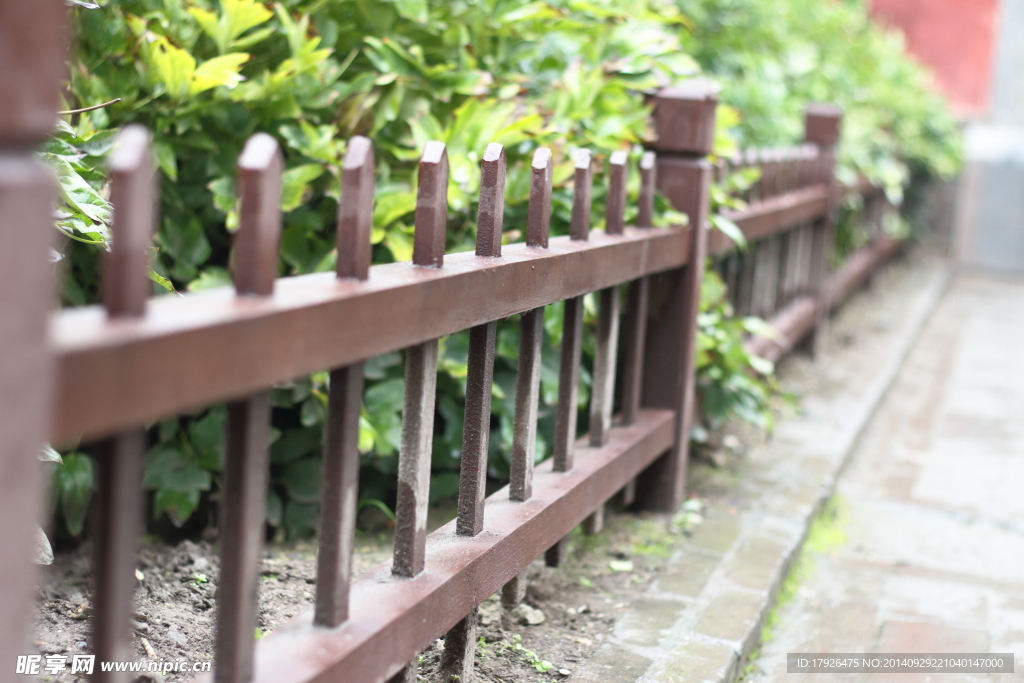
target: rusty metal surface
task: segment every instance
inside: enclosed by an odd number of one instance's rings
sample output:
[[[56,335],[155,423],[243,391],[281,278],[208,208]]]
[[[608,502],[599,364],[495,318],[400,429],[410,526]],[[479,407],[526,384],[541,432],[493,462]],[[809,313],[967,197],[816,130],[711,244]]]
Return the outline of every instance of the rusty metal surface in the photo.
[[[535,454],[540,385],[540,374],[542,358],[542,345],[544,330],[544,308],[537,308],[522,314],[520,321],[520,343],[518,356],[514,407],[512,456],[510,467],[510,496],[512,500],[525,501],[531,497]]]
[[[402,418],[402,432],[398,471],[393,571],[396,576],[411,577],[418,575],[423,569],[428,505],[436,387],[438,348],[437,339],[408,348],[405,355],[405,391]]]
[[[564,536],[546,550],[544,554],[545,565],[549,567],[560,567],[566,560],[568,556],[568,535]]]
[[[753,203],[743,210],[725,210],[723,215],[736,223],[748,241],[765,238],[790,229],[796,224],[825,215],[828,207],[828,190],[826,186],[819,185],[790,192]],[[724,233],[715,231],[709,250],[713,254],[719,254],[736,247]]]
[[[574,172],[573,201],[570,229],[571,240],[586,241],[589,237],[591,218],[593,174],[591,154],[587,149],[576,150],[574,161],[575,168]]]
[[[477,624],[477,609],[474,607],[469,614],[458,621],[445,635],[439,673],[442,681],[456,681],[471,682],[473,678],[473,668],[475,655]]]
[[[100,661],[129,661],[134,658],[131,650],[133,602],[137,556],[137,539],[144,517],[142,484],[146,434],[144,428],[136,428],[103,440],[98,449],[99,480],[93,568],[95,584],[91,630],[93,652]],[[116,205],[111,232],[111,248],[105,260],[103,274],[103,302],[109,318],[121,320],[142,317],[151,288],[147,272],[148,248],[153,233],[156,192],[148,132],[140,126],[128,126],[120,133],[111,160],[111,201]],[[126,682],[132,678],[129,672],[99,671],[94,677],[103,683]]]
[[[603,289],[599,294],[599,305],[590,410],[589,443],[593,446],[601,446],[606,442],[611,423],[613,407],[620,318],[620,295],[619,286]]]
[[[252,677],[254,641],[253,634],[257,624],[258,580],[264,529],[266,492],[269,478],[269,431],[271,411],[270,390],[265,388],[244,398],[229,402],[227,411],[225,467],[220,522],[221,554],[221,574],[232,579],[219,583],[214,678],[217,683],[247,683]],[[236,234],[233,277],[237,299],[259,301],[273,294],[281,227],[280,195],[283,161],[276,140],[266,134],[256,134],[249,139],[238,162],[240,198],[239,229]]]
[[[85,436],[98,437],[180,411],[235,397],[317,370],[346,365],[527,310],[685,264],[689,247],[682,231],[662,229],[627,229],[623,237],[596,233],[586,242],[554,237],[546,251],[519,244],[505,247],[501,259],[475,256],[472,252],[448,255],[445,268],[431,269],[400,263],[371,267],[368,282],[338,281],[332,272],[278,279],[273,296],[262,300],[237,300],[230,288],[150,300],[144,320],[109,323],[98,306],[57,312],[51,321],[50,343],[57,361],[56,416],[50,434],[54,442]]]
[[[364,383],[363,364],[357,363],[331,371],[323,462],[323,488],[321,502],[321,519],[317,565],[317,582],[315,612],[315,621],[318,625],[334,627],[348,619],[349,585],[352,573],[352,560],[357,504],[360,457],[358,449],[359,423]]]
[[[515,577],[533,560],[554,544],[672,444],[674,415],[668,411],[644,411],[633,426],[613,430],[608,446],[598,450],[579,444],[581,456],[571,473],[552,473],[549,460],[536,468],[533,497],[527,502],[510,501],[507,487],[488,497],[485,531],[474,538],[456,535],[454,521],[430,534],[424,571],[413,579],[393,577],[388,562],[353,582],[350,610],[361,617],[332,630],[314,627],[310,610],[283,625],[257,643],[256,683],[298,683],[352,680],[369,683],[381,683],[399,671],[404,663],[456,624],[468,612]]]
[[[629,284],[626,318],[623,325],[624,347],[623,379],[621,393],[621,419],[623,424],[631,424],[640,410],[644,356],[647,326],[650,283],[649,278],[641,278]]]
[[[607,234],[622,234],[625,226],[624,220],[626,200],[628,165],[628,154],[622,150],[618,150],[612,153],[609,163],[609,177],[608,192],[606,200],[605,229]]]
[[[773,361],[778,360],[799,343],[814,327],[818,315],[816,298],[806,295],[795,298],[767,321],[784,338],[786,342],[761,336],[752,337],[744,343],[748,351]],[[827,285],[829,292],[828,300],[832,308],[838,307],[854,290],[868,281],[872,273],[897,253],[903,244],[899,241],[885,238],[872,245],[866,245],[852,254],[830,279]]]
[[[364,371],[362,362],[331,370],[323,463],[323,482],[314,621],[319,626],[334,627],[348,619],[349,584],[351,579],[353,546],[357,505],[360,457],[358,449],[359,425],[364,384]],[[342,191],[337,232],[337,277],[364,281],[369,275],[372,214],[375,182],[373,149],[369,139],[357,136],[349,141],[342,169]]]
[[[660,90],[653,98],[654,107],[653,120],[656,137],[656,147],[658,151],[704,155],[712,152],[714,141],[715,112],[719,87],[713,82],[700,79],[693,79],[684,85]]]
[[[0,81],[0,147],[28,151],[31,147],[44,141],[53,130],[60,99],[60,83],[65,76],[66,10],[64,0],[35,0],[28,2],[17,0],[2,0],[0,4]]]
[[[270,410],[270,390],[228,404],[226,457],[223,481],[224,486],[220,520],[221,558],[221,575],[231,579],[218,583],[217,603],[216,654],[213,679],[218,683],[245,683],[252,679],[254,639],[253,633],[257,625],[257,599],[259,572],[265,520],[265,505],[269,467],[268,453]]]
[[[457,530],[460,535],[474,536],[482,530],[489,444],[493,374],[497,323],[493,321],[470,329],[463,434],[460,461],[460,480],[458,496],[458,517]]]
[[[416,201],[413,264],[425,267],[440,268],[444,261],[445,241],[448,203],[447,199],[449,168],[445,144],[437,141],[428,141],[425,146],[419,162],[417,197]]]
[[[550,149],[543,147],[536,150],[531,163],[531,180],[526,237],[527,246],[547,248],[549,244],[549,236],[551,209],[551,197],[553,177],[553,161]]]
[[[560,357],[558,400],[555,421],[555,434],[553,446],[553,463],[554,471],[563,472],[571,470],[573,464],[578,412],[578,388],[580,369],[584,305],[583,296],[578,296],[565,301],[563,317],[563,333]]]
[[[280,195],[283,160],[278,144],[274,138],[264,133],[257,133],[248,140],[238,161],[238,179],[240,199],[239,218],[240,229],[235,233],[233,279],[237,295],[265,297],[272,294],[277,273],[281,225]]]
[[[372,225],[375,181],[375,158],[371,140],[361,136],[354,136],[348,143],[342,169],[341,196],[338,208],[336,277],[364,280],[368,277],[371,258],[371,239],[370,234]]]
[[[148,249],[152,238],[157,200],[157,191],[151,156],[149,132],[141,126],[129,125],[120,133],[110,161],[111,191],[110,200],[114,208],[111,244],[106,256],[103,269],[103,304],[111,318],[136,317],[144,314],[147,300],[151,292],[151,283],[147,275]]]
[[[650,150],[643,153],[639,163],[640,175],[640,190],[638,200],[638,206],[637,227],[653,227],[654,200],[656,185],[656,154]]]
[[[666,273],[652,280],[649,326],[645,351],[642,402],[644,406],[670,408],[678,416],[673,449],[642,474],[637,488],[638,504],[647,509],[674,512],[683,501],[690,428],[694,414],[696,318],[707,245],[708,196],[713,168],[705,159],[668,159],[658,156],[658,180],[659,186],[676,208],[690,216],[691,262],[686,267]]]
[[[45,441],[50,400],[51,360],[46,343],[47,318],[53,304],[53,278],[48,249],[54,237],[52,207],[57,195],[57,184],[51,172],[31,154],[10,154],[0,150],[0,237],[4,245],[0,252],[0,346],[4,350],[0,358],[0,514],[4,521],[0,528],[0,627],[0,680],[7,682],[24,678],[14,673],[16,656],[30,653],[30,638],[36,579],[36,567],[32,563],[37,540],[37,524],[43,524],[45,501],[44,470],[37,457]],[[0,22],[0,37],[19,26]],[[6,18],[18,3],[0,2]],[[8,102],[0,102],[1,110]]]
[[[481,256],[500,257],[503,226],[504,198],[507,164],[506,155],[503,146],[497,143],[489,143],[485,149],[481,163],[481,177],[477,226],[476,255]]]
[[[513,607],[521,603],[525,598],[528,585],[527,572],[525,569],[524,571],[512,578],[502,587],[501,596],[502,604],[506,607]]]
[[[136,583],[137,539],[143,525],[144,511],[142,483],[146,433],[140,428],[107,439],[98,446],[98,476],[96,532],[92,566],[95,584],[91,630],[92,651],[99,661],[131,661],[135,659],[132,647],[133,594]],[[133,678],[129,672],[97,671],[93,679],[105,683],[125,683]]]

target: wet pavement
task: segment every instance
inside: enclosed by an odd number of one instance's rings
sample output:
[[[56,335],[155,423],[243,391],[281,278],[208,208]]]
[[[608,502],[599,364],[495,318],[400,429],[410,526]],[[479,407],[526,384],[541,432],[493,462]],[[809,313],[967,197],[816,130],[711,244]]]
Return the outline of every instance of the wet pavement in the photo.
[[[917,682],[1024,680],[1024,280],[1004,280],[962,274],[953,283],[901,368],[897,380],[868,425],[836,485],[837,518],[830,530],[832,542],[804,550],[792,598],[778,607],[759,654],[747,665],[746,682],[888,681]],[[1016,652],[1016,674],[786,674],[787,652]]]

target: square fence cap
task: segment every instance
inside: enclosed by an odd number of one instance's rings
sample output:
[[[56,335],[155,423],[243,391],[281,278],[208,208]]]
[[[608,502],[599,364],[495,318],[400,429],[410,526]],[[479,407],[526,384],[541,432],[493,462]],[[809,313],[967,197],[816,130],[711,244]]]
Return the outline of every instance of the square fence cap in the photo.
[[[663,88],[654,94],[654,126],[657,138],[653,146],[657,151],[703,155],[711,153],[714,144],[715,114],[720,86],[717,82],[707,79],[692,79],[674,86]]]
[[[838,142],[842,115],[842,109],[836,105],[824,103],[809,103],[805,110],[805,141],[816,144],[823,147],[832,146]]]

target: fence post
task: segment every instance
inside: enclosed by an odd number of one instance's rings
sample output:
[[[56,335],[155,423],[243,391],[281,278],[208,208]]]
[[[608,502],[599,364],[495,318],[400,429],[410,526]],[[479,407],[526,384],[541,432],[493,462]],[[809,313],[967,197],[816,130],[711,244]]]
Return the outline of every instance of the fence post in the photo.
[[[683,87],[662,89],[654,98],[654,125],[658,139],[652,146],[657,153],[657,186],[677,209],[689,216],[690,257],[686,266],[652,276],[651,283],[642,387],[642,406],[676,410],[675,445],[641,474],[636,492],[638,505],[646,509],[669,512],[676,511],[684,496],[689,434],[694,417],[696,316],[699,308],[700,287],[703,277],[707,238],[706,232],[713,167],[706,157],[713,149],[718,85],[708,81],[696,81]]]
[[[46,326],[52,303],[53,276],[47,249],[55,236],[51,214],[57,186],[52,174],[31,154],[31,148],[43,141],[54,126],[65,52],[64,3],[59,0],[42,0],[28,3],[11,0],[0,0],[0,107],[0,238],[4,246],[0,251],[0,361],[0,518],[0,616],[0,682],[25,678],[14,673],[18,655],[29,654],[36,575],[32,565],[44,508],[45,488],[39,454],[47,436],[51,365],[46,342]]]
[[[841,109],[833,105],[823,104],[810,104],[805,111],[805,142],[817,145],[820,150],[818,170],[820,175],[814,178],[815,182],[828,184],[829,192],[826,213],[814,222],[811,229],[812,240],[808,290],[817,301],[815,324],[806,342],[807,347],[816,357],[821,350],[831,306],[826,285],[829,268],[829,256],[832,250],[833,236],[832,212],[836,200],[834,183],[835,147],[838,142],[842,115]]]

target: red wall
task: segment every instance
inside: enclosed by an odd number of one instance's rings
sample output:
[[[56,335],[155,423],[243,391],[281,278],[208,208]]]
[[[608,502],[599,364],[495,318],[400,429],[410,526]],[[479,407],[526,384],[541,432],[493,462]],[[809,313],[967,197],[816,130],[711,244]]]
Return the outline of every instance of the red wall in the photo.
[[[870,0],[874,18],[884,25],[902,30],[906,37],[909,51],[932,71],[936,85],[950,100],[954,109],[960,116],[976,118],[984,115],[988,107],[992,70],[993,53],[998,15],[998,0]]]

